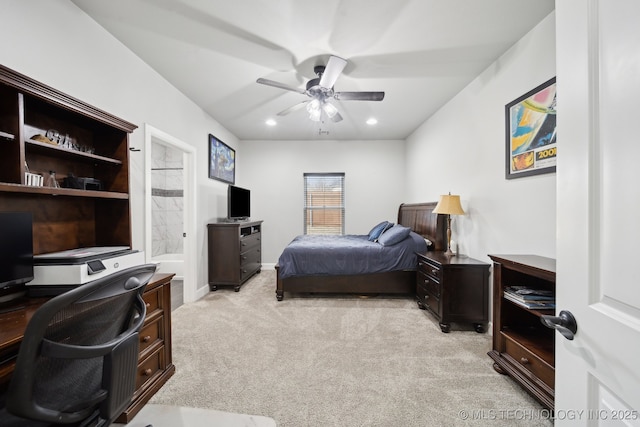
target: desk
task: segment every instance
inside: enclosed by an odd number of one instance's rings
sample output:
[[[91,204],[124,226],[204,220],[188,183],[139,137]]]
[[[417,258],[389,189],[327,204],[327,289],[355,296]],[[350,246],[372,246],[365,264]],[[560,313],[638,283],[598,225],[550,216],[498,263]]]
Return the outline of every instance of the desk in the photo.
[[[48,299],[44,298],[33,298],[35,299],[18,300],[14,302],[15,306],[20,308],[13,311],[9,311],[0,313],[0,392],[5,391],[10,379],[15,366],[15,362],[20,344],[23,338],[25,329],[34,312]]]
[[[119,422],[128,422],[175,372],[175,367],[172,362],[171,339],[171,307],[170,282],[175,274],[155,274],[146,287],[143,296],[147,309],[147,313],[144,324],[140,332],[140,348],[136,386],[132,403],[118,419]],[[13,371],[19,348],[23,338],[26,327],[34,312],[50,298],[27,298],[26,300],[16,301],[17,310],[0,313],[0,394],[7,389]]]

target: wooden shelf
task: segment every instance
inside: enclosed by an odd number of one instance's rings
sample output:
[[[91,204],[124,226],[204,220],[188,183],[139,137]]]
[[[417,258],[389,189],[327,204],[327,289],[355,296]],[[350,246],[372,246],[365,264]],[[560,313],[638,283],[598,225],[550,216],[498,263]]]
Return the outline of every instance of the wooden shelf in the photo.
[[[100,246],[132,246],[129,164],[129,135],[137,126],[0,65],[0,211],[23,211],[32,213],[34,255],[81,247]],[[90,189],[28,186],[26,172],[43,175],[45,183],[54,171],[59,184],[72,177],[89,178],[101,184],[86,187]],[[55,144],[34,140],[33,135],[45,135],[48,130],[55,130],[62,135],[69,135],[73,142],[87,148],[90,152],[75,150]]]
[[[12,141],[13,140],[15,139],[15,136],[12,134],[1,131],[0,132],[0,138]]]
[[[129,194],[125,193],[91,190],[46,187],[42,186],[29,186],[18,184],[4,183],[0,183],[0,191],[16,193],[35,194],[58,196],[83,197],[89,198],[112,199],[129,200]]]
[[[51,153],[56,153],[57,155],[74,157],[78,159],[82,159],[86,161],[99,162],[105,163],[107,164],[122,165],[122,161],[86,152],[79,151],[61,147],[54,145],[29,139],[25,140],[25,142],[28,146],[36,147],[43,150],[51,150]]]
[[[531,309],[518,304],[515,302],[503,297],[503,301],[506,301],[506,303],[511,304],[516,307],[532,314],[538,317],[540,317],[544,315],[554,315],[556,310],[552,309]]]

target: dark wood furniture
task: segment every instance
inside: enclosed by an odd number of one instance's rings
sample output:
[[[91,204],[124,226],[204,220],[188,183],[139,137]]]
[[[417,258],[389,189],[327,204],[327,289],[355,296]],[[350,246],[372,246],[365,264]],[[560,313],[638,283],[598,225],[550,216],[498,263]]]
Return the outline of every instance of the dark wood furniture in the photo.
[[[131,234],[129,184],[129,135],[137,126],[114,116],[0,65],[0,211],[31,211],[33,216],[34,255],[90,246],[131,246]],[[98,179],[102,189],[58,188],[26,185],[27,164],[31,173],[42,175],[46,184],[51,171],[55,171],[58,183],[71,176]],[[63,145],[37,141],[33,138],[37,135],[45,136],[49,130],[55,130],[62,138]],[[66,147],[65,140],[75,144],[76,149]]]
[[[238,292],[242,284],[255,274],[261,273],[261,235],[262,221],[249,221],[247,222],[220,222],[208,224],[208,279],[211,292],[217,290],[218,286],[233,286],[235,291]]]
[[[366,294],[400,294],[411,295],[415,292],[416,270],[411,270],[359,275],[311,276],[296,276],[283,279],[278,275],[280,266],[276,265],[277,282],[276,287],[276,296],[278,301],[283,300],[284,292],[301,293],[343,293]],[[418,234],[428,239],[433,243],[429,250],[444,250],[446,242],[446,222],[444,216],[432,213],[437,203],[429,202],[430,203],[400,204],[397,223],[409,227]]]
[[[131,232],[129,182],[129,135],[137,126],[12,70],[0,65],[0,211],[30,211],[33,216],[33,243],[35,255],[84,247],[101,246],[132,246]],[[170,283],[172,275],[156,275],[146,289],[144,297],[149,305],[140,354],[140,371],[133,403],[121,418],[128,421],[176,370],[171,360]],[[13,370],[13,365],[24,330],[31,315],[46,299],[27,299],[15,302],[22,308],[0,314],[0,387],[6,386]],[[99,180],[101,186],[94,185],[90,188],[61,188],[27,185],[26,172],[43,175],[45,185],[50,171],[55,171],[58,184],[62,186],[65,178],[74,176]],[[45,136],[53,129],[61,136],[59,143],[42,142],[35,139],[36,135]]]
[[[545,327],[540,320],[541,315],[554,315],[554,310],[534,310],[523,307],[504,298],[504,288],[513,285],[522,285],[535,288],[555,291],[556,263],[554,259],[533,255],[488,255],[494,261],[493,274],[493,348],[488,354],[494,361],[494,369],[501,374],[508,374],[527,391],[549,409],[553,409],[554,405],[555,358],[554,360],[555,342],[554,330]]]
[[[472,323],[478,333],[484,332],[489,318],[489,274],[490,264],[467,257],[445,255],[442,251],[434,252],[418,253],[418,269],[416,279],[416,295],[418,306],[431,312],[438,320],[442,332],[447,333],[451,330],[451,323]]]
[[[167,381],[175,372],[175,367],[172,362],[171,323],[171,280],[175,274],[156,274],[147,286],[143,295],[147,310],[145,322],[139,334],[140,342],[136,388],[131,405],[115,421],[119,423],[129,423],[133,418],[151,398]]]
[[[136,390],[131,404],[116,421],[120,423],[128,423],[136,414],[175,372],[175,367],[172,362],[171,334],[170,285],[173,274],[155,274],[145,289],[143,296],[147,306],[147,313],[144,325],[140,333],[140,345],[138,371],[136,382]],[[12,302],[14,307],[4,306],[5,311],[0,314],[0,392],[6,391],[15,366],[15,361],[28,321],[36,310],[45,302],[48,298],[29,298]]]

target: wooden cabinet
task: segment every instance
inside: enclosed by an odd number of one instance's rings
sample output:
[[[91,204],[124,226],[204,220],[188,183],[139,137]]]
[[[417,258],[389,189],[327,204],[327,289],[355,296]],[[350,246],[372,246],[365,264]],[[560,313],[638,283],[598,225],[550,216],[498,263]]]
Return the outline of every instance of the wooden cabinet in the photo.
[[[554,359],[554,330],[545,327],[540,320],[542,315],[554,315],[554,310],[529,309],[504,298],[504,287],[519,285],[555,292],[555,259],[531,255],[488,255],[494,261],[493,276],[493,348],[488,354],[494,361],[494,367],[497,372],[509,375],[526,390],[548,408],[553,410],[554,402],[554,382],[555,378]]]
[[[442,332],[450,332],[451,323],[469,323],[473,324],[477,332],[484,332],[489,318],[489,264],[468,257],[448,256],[440,252],[434,252],[418,253],[418,269],[416,277],[416,293],[418,306],[423,309],[427,309],[438,319]]]
[[[261,233],[262,221],[250,221],[248,222],[223,222],[208,224],[208,279],[210,288],[213,292],[220,286],[234,286],[235,292],[239,291],[241,285],[254,275],[261,272]]]
[[[129,135],[137,126],[0,65],[0,211],[30,211],[33,217],[33,242],[35,255],[92,246],[131,246],[131,232],[129,182]],[[173,275],[162,274],[154,276],[145,289],[144,298],[147,303],[147,315],[141,334],[139,369],[133,403],[118,420],[128,422],[175,371],[171,355],[170,281]],[[0,383],[5,382],[10,376],[14,366],[3,362],[0,368]],[[30,181],[28,174],[42,176],[42,184]],[[23,329],[27,321],[5,323],[2,317],[3,328],[14,323]],[[57,186],[46,186],[54,171]],[[18,351],[16,346],[7,348],[6,352]],[[12,332],[17,338],[21,339],[20,331]],[[36,307],[35,302],[28,307]]]
[[[174,274],[155,274],[145,289],[143,296],[147,308],[147,312],[144,324],[139,334],[140,339],[139,358],[136,382],[136,390],[131,404],[115,422],[122,423],[128,423],[175,372],[175,367],[172,362],[171,333],[171,297],[170,290],[171,280]]]
[[[31,211],[33,216],[34,255],[90,246],[131,246],[131,233],[129,187],[129,156],[128,137],[136,126],[5,67],[0,65],[0,211]],[[42,185],[31,185],[28,173],[42,177]],[[66,178],[87,178],[83,180],[74,180],[74,188],[63,188]],[[56,181],[61,188],[47,186],[51,172],[55,172]],[[48,134],[51,142],[44,141]]]

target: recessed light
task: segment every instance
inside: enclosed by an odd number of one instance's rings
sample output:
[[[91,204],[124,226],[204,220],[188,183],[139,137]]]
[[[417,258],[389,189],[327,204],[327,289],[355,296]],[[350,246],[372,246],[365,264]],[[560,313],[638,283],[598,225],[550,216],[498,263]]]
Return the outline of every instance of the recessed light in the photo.
[[[267,119],[265,123],[269,126],[274,126],[278,123],[273,119]]]
[[[374,118],[370,118],[365,122],[369,125],[374,125],[378,123],[378,120]]]

